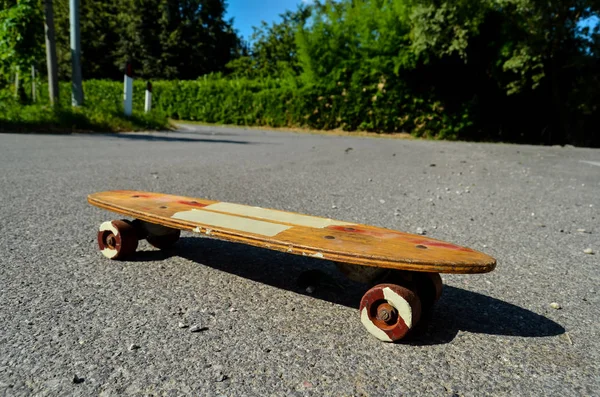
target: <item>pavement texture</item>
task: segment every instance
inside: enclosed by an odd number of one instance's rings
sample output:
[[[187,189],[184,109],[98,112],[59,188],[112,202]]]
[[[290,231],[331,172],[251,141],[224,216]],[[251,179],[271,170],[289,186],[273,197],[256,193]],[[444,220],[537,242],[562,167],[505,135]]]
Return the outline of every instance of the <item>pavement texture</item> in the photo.
[[[0,396],[181,395],[227,396],[365,396],[600,395],[600,150],[568,147],[545,147],[342,137],[184,125],[180,131],[163,133],[72,135],[0,134]],[[131,261],[109,261],[97,251],[96,234],[100,222],[120,217],[89,205],[85,197],[92,192],[117,189],[139,189],[254,205],[380,226],[415,233],[419,227],[429,236],[480,250],[498,259],[494,272],[478,275],[442,275],[446,287],[428,323],[408,341],[390,345],[373,338],[361,325],[357,308],[366,287],[343,278],[333,263],[184,234],[174,250],[160,252],[142,241],[137,255]],[[311,269],[321,270],[324,280],[311,295],[297,281]]]

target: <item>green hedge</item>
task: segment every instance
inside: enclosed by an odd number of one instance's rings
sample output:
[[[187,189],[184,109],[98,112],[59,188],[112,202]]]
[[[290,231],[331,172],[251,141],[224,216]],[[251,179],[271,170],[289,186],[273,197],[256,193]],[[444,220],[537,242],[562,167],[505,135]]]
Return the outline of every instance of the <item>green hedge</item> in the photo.
[[[280,79],[228,79],[217,77],[207,77],[192,81],[153,81],[153,111],[174,119],[238,125],[284,127],[307,127],[315,129],[341,129],[349,131],[368,131],[385,133],[406,132],[419,136],[448,139],[455,139],[460,131],[471,126],[468,109],[451,112],[446,111],[439,103],[427,98],[413,97],[405,87],[376,84],[348,87],[335,83],[328,86],[304,84],[296,78]],[[101,108],[113,112],[121,112],[123,104],[123,82],[91,80],[84,82],[85,105]],[[134,112],[143,112],[146,82],[137,80],[134,84]],[[61,87],[63,105],[69,105],[70,85],[64,82]]]
[[[80,108],[71,107],[68,93],[69,86],[62,85],[61,107],[53,108],[49,106],[47,95],[40,96],[40,102],[32,103],[30,98],[23,94],[19,99],[14,98],[14,93],[7,89],[0,89],[0,132],[38,132],[43,131],[52,132],[99,131],[103,132],[112,131],[159,130],[170,128],[169,123],[165,115],[159,112],[154,112],[147,114],[137,109],[131,117],[125,117],[115,98],[108,93],[116,87],[113,83],[100,82],[101,84],[92,83],[89,87],[90,96],[88,105]],[[38,91],[43,94],[48,91]]]

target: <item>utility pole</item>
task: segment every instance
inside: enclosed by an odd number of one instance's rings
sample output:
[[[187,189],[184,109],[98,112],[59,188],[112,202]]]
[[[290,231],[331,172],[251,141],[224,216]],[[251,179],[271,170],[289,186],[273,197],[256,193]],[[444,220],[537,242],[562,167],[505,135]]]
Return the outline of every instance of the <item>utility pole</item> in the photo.
[[[48,84],[50,103],[54,106],[59,106],[59,91],[57,71],[57,60],[55,40],[53,13],[53,5],[52,0],[44,0],[45,24],[45,39],[47,60],[48,78]]]
[[[82,79],[80,59],[81,53],[79,16],[80,4],[80,0],[70,0],[70,41],[72,65],[72,106],[78,107],[83,105],[83,96]]]
[[[20,69],[21,68],[17,67],[15,77],[15,81],[14,86],[15,84],[15,90],[14,95],[15,99],[18,99],[19,97],[20,82],[19,75]]]
[[[32,91],[32,102],[36,102],[36,84],[35,80],[36,76],[35,66],[33,64],[31,67],[31,73]]]

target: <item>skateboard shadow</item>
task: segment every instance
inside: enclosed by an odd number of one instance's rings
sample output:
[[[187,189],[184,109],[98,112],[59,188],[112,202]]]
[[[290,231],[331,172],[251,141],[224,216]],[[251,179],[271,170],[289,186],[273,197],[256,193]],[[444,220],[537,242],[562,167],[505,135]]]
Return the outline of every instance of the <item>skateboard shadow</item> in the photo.
[[[167,135],[166,133],[155,134],[137,133],[120,133],[116,134],[94,133],[90,133],[89,136],[98,137],[102,136],[106,137],[131,140],[144,141],[176,142],[215,143],[235,144],[242,145],[252,145],[257,143],[244,140],[222,139],[218,139],[198,138],[178,136],[180,133],[178,132],[174,132],[171,134],[176,134],[177,136]]]
[[[565,328],[547,317],[504,301],[478,293],[451,286],[445,284],[442,296],[435,306],[429,318],[425,319],[417,333],[407,342],[413,344],[424,345],[443,344],[452,341],[460,331],[485,334],[524,337],[543,337],[559,335],[565,333]]]
[[[219,132],[211,131],[190,130],[182,129],[175,129],[177,130],[173,130],[178,134],[182,135],[199,136],[210,136],[214,137],[225,136],[242,136],[243,134],[234,133],[218,131]]]
[[[0,133],[26,135],[37,135],[60,136],[75,135],[79,136],[124,139],[138,141],[175,142],[202,143],[218,143],[244,145],[263,145],[268,144],[263,142],[253,142],[244,140],[226,139],[192,138],[178,135],[186,134],[179,131],[169,132],[161,131],[150,134],[144,133],[114,133],[79,131],[75,133],[67,131],[67,132],[59,130],[55,131],[32,131],[16,126],[11,130],[11,125],[3,124],[0,127]],[[212,135],[216,137],[225,134]],[[168,134],[177,134],[177,136],[167,135]],[[207,136],[210,134],[200,134]]]
[[[368,286],[347,279],[338,271],[333,263],[318,259],[287,254],[241,244],[196,237],[182,237],[178,243],[177,248],[169,251],[147,251],[138,253],[139,260],[161,260],[174,255],[182,257],[217,270],[276,287],[357,309],[361,299]],[[498,335],[525,337],[543,337],[563,334],[565,330],[562,326],[544,316],[504,301],[478,293],[451,286],[445,285],[442,296],[430,315],[422,319],[419,326],[411,336],[404,339],[403,343],[422,345],[442,344],[451,342],[460,331]]]

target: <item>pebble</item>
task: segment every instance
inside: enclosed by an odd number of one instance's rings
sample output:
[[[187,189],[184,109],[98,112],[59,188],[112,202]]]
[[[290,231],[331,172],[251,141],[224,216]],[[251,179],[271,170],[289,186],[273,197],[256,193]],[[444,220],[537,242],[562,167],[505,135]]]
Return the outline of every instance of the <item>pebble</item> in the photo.
[[[189,327],[189,325],[183,322],[179,322],[178,325],[179,328],[185,328]]]
[[[552,302],[551,304],[550,302],[550,307],[554,308],[552,309],[560,310],[562,307],[556,302]]]
[[[306,389],[310,389],[314,388],[314,384],[308,381],[303,381],[301,384],[301,388]]]
[[[130,351],[137,350],[135,349],[139,349],[142,347],[136,344],[131,344],[128,349]]]
[[[586,254],[588,254],[593,255],[594,253],[594,252],[591,248],[587,248],[582,251]]]
[[[332,205],[331,209],[332,208],[333,209],[337,209],[338,207],[336,205]]]
[[[229,378],[223,373],[222,368],[224,368],[220,365],[214,365],[213,368],[214,378],[216,382],[222,382]]]
[[[204,327],[199,324],[196,324],[190,327],[190,332],[194,333],[198,332],[202,332],[208,330],[208,328],[206,327]]]
[[[423,228],[419,227],[416,229],[416,233],[420,235],[425,235],[426,233],[426,232]]]
[[[76,375],[75,374],[72,380],[73,383],[75,384],[79,384],[84,382],[84,379],[79,377]]]
[[[382,204],[386,203],[385,202],[385,200],[381,199],[378,201]]]
[[[226,380],[227,378],[227,376],[222,373],[217,373],[215,376],[215,381],[218,382],[222,382]]]

